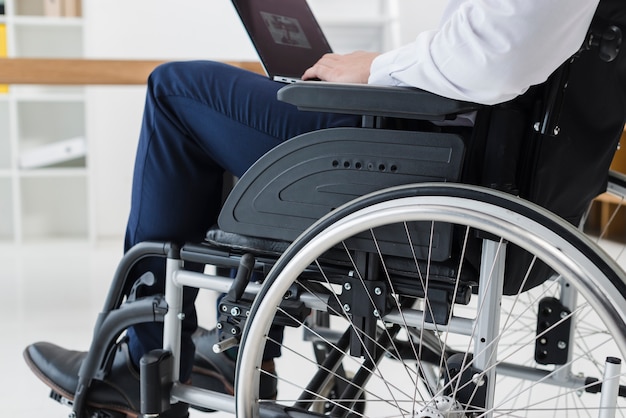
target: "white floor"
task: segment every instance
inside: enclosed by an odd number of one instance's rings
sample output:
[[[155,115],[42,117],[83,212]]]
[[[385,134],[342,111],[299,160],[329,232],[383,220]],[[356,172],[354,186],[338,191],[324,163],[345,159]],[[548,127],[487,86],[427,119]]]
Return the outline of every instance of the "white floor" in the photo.
[[[0,400],[2,407],[1,416],[20,418],[42,417],[51,418],[67,417],[70,409],[48,398],[49,390],[29,370],[22,358],[22,351],[27,345],[37,341],[49,341],[71,349],[86,350],[90,342],[94,321],[103,304],[112,275],[120,259],[122,240],[94,245],[84,243],[26,244],[19,246],[0,243],[0,280],[2,287],[0,294],[0,333],[2,340],[0,347]],[[210,317],[214,304],[209,294],[203,294],[206,301],[199,310],[203,318]],[[193,411],[191,417],[227,417],[229,414],[206,414]]]
[[[0,347],[0,401],[3,416],[25,418],[36,417],[59,418],[68,416],[70,409],[48,399],[48,389],[29,371],[22,358],[22,351],[28,344],[42,340],[53,342],[76,350],[86,350],[89,344],[95,319],[102,306],[113,273],[121,256],[121,240],[110,243],[101,243],[95,246],[83,243],[13,245],[0,244],[0,279],[2,286],[0,293],[0,333],[2,340]],[[201,325],[212,326],[214,303],[210,294],[200,295],[207,303],[200,303]],[[227,418],[228,414],[205,414],[194,411],[192,417],[210,416]]]

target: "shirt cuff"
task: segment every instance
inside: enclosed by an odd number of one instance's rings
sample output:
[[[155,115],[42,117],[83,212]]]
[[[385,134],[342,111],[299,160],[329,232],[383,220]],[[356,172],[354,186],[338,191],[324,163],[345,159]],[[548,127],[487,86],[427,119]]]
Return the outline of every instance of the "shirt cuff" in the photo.
[[[370,75],[368,79],[368,84],[382,85],[391,86],[398,85],[398,80],[394,79],[388,71],[392,68],[396,58],[397,53],[396,50],[377,56],[372,63],[370,69]]]

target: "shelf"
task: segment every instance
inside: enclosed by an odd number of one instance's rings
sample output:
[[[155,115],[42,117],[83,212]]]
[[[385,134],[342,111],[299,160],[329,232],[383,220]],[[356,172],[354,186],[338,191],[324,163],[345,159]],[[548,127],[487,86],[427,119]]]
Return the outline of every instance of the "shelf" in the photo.
[[[11,144],[11,140],[9,116],[9,105],[8,101],[0,101],[0,170],[5,169],[9,169],[11,166],[11,157],[12,153]]]
[[[365,17],[347,20],[340,18],[334,17],[330,18],[320,19],[320,25],[326,28],[334,28],[338,27],[352,30],[355,28],[378,28],[383,29],[388,24],[392,22],[392,18],[388,17]]]
[[[19,26],[48,27],[72,27],[81,28],[83,24],[83,18],[79,17],[60,17],[38,16],[13,16],[8,18],[14,25]]]
[[[0,241],[9,241],[14,240],[15,234],[14,225],[15,225],[14,218],[15,220],[13,205],[13,199],[12,180],[9,178],[0,177],[0,212],[3,216],[0,216]]]
[[[329,18],[336,20],[341,20],[348,24],[356,20],[380,17],[383,7],[380,0],[344,0],[340,1],[332,0],[309,0],[309,4],[317,19],[322,23]],[[342,16],[343,18],[336,18],[336,16]]]
[[[14,14],[17,16],[28,16],[48,18],[52,19],[57,17],[46,16],[46,10],[44,6],[44,2],[41,0],[14,0],[13,4],[14,6]]]
[[[85,117],[83,101],[34,101],[20,101],[16,104],[17,110],[17,133],[20,140],[20,147],[17,151],[21,153],[49,143],[65,139],[85,136]]]
[[[48,176],[39,178],[24,178],[20,179],[21,194],[22,237],[24,241],[39,240],[53,237],[58,238],[85,239],[89,237],[88,226],[87,193],[87,181],[86,177],[63,176],[53,177]]]
[[[13,29],[13,39],[9,39],[10,45],[13,45],[13,51],[12,55],[27,58],[50,58],[54,57],[67,58],[77,58],[83,56],[82,25],[73,24],[67,25],[63,25],[59,23],[54,23],[65,19],[54,19],[50,18],[50,23],[48,18],[33,18],[33,24],[27,24],[28,20],[22,20],[23,24],[16,24]],[[40,24],[34,24],[36,21],[44,21]],[[46,42],[42,42],[44,38]]]
[[[71,178],[75,177],[77,178],[86,177],[88,173],[84,166],[85,164],[84,159],[81,159],[79,163],[83,166],[73,167],[51,167],[35,169],[25,169],[19,170],[19,174],[20,178],[30,178],[34,179],[39,178]]]
[[[361,22],[352,22],[350,26],[340,24],[338,20],[333,24],[324,25],[324,31],[329,42],[334,51],[338,53],[347,53],[356,50],[363,50],[376,51],[385,49],[383,35],[386,30],[384,25]]]
[[[84,88],[73,86],[57,86],[35,85],[11,85],[11,93],[17,102],[39,102],[43,103],[62,102],[81,102],[85,100],[85,95]]]

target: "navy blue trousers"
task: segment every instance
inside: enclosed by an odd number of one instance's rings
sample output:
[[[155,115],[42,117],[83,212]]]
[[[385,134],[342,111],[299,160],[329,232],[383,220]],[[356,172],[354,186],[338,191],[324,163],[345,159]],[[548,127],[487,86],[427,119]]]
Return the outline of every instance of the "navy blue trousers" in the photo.
[[[283,86],[263,76],[219,63],[204,61],[165,64],[155,69],[149,78],[147,94],[134,171],[131,208],[125,239],[125,250],[142,241],[169,241],[181,244],[188,242],[201,242],[208,228],[216,223],[221,201],[223,175],[226,171],[239,177],[261,156],[282,142],[299,134],[328,127],[357,126],[361,118],[354,116],[299,111],[292,105],[280,102],[276,98],[277,90]],[[198,326],[194,303],[198,290],[185,289],[181,370],[181,381],[190,376],[194,349],[190,336]],[[133,361],[137,364],[143,353],[162,346],[162,325],[153,323],[137,325],[128,330],[129,344]],[[165,265],[162,259],[146,259],[136,265],[131,275],[130,283],[147,271],[153,272],[157,279],[157,285],[137,292],[139,296],[163,292]],[[186,264],[187,268],[199,270],[204,266]]]

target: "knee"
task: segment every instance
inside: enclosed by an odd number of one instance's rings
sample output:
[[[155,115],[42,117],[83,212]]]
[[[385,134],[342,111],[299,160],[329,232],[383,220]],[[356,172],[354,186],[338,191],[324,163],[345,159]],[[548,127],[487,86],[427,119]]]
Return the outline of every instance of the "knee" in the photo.
[[[176,95],[195,96],[199,90],[204,91],[217,83],[216,81],[232,78],[232,72],[241,70],[223,63],[211,61],[182,61],[180,62],[170,62],[159,65],[151,73],[148,80],[148,88],[155,96],[166,95]]]
[[[154,91],[158,90],[162,91],[166,91],[170,90],[176,86],[182,84],[182,82],[190,72],[194,71],[192,62],[168,62],[163,64],[162,64],[153,69],[148,79],[148,86],[149,90]]]

